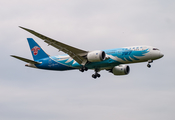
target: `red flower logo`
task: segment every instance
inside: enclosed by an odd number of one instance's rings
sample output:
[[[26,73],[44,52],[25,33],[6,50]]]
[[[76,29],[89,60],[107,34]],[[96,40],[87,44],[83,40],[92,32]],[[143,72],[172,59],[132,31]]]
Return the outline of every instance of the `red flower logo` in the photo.
[[[36,46],[32,48],[33,54],[36,56],[38,54],[38,50],[39,50],[41,49],[37,46]]]

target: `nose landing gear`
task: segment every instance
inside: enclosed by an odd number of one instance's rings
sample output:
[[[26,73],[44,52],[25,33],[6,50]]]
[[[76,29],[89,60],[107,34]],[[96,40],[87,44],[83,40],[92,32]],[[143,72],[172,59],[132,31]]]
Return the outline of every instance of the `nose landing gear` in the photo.
[[[148,63],[147,66],[149,68],[152,66]]]
[[[147,67],[150,68],[151,67],[150,63],[154,62],[152,61],[154,60],[148,60],[148,62]]]

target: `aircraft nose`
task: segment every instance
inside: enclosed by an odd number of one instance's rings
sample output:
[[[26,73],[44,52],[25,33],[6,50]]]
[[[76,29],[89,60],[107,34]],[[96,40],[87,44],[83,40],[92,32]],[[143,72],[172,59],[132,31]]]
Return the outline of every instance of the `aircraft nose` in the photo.
[[[165,55],[160,52],[159,57],[160,55],[160,59],[161,58]]]

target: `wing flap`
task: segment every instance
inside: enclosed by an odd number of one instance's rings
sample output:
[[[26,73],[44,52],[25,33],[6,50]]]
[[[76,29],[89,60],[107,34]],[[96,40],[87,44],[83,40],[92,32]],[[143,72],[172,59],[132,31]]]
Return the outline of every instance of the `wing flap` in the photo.
[[[43,41],[49,44],[47,45],[50,45],[60,50],[61,51],[62,51],[67,54],[71,57],[77,62],[82,65],[84,65],[85,62],[86,64],[87,59],[83,57],[81,57],[87,55],[88,51],[86,51],[70,46],[55,40],[41,34],[29,29],[23,27],[19,27],[27,31],[43,40],[45,40]]]
[[[42,63],[38,62],[24,58],[18,56],[12,55],[10,56],[13,57],[22,61],[33,64],[40,64]]]

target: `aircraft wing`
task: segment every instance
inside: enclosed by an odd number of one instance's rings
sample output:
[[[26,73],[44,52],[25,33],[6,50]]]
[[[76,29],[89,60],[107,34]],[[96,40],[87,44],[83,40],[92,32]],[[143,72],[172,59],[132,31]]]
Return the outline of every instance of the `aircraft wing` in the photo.
[[[85,65],[87,61],[87,59],[82,56],[86,56],[88,52],[89,51],[86,51],[73,47],[57,41],[41,34],[29,29],[23,27],[19,27],[21,28],[40,38],[43,40],[45,40],[43,41],[49,44],[47,45],[50,45],[60,50],[61,51],[62,51],[67,54],[71,57],[77,62],[82,65]]]
[[[40,64],[42,63],[34,61],[24,58],[18,56],[12,55],[11,56],[13,57],[23,61],[28,63],[35,64]]]

